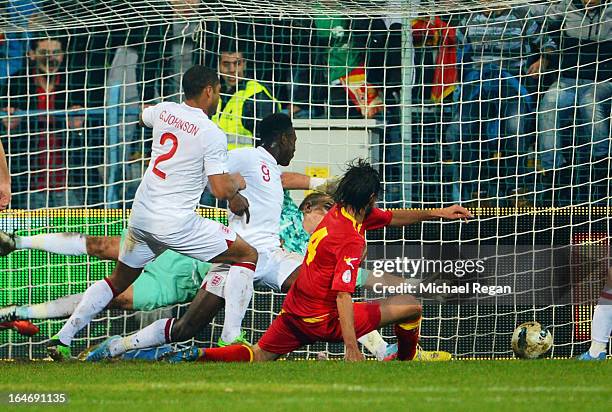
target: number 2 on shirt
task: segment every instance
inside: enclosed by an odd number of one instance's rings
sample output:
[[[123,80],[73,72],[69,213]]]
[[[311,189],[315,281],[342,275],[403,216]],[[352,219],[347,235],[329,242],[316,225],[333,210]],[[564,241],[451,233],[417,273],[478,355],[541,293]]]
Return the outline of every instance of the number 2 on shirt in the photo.
[[[319,244],[328,234],[327,227],[323,227],[315,232],[311,235],[308,245],[307,249],[307,253],[306,264],[309,265],[314,258],[316,254],[316,250]]]
[[[163,146],[169,139],[172,143],[172,146],[169,152],[159,155],[156,159],[152,170],[154,174],[155,174],[162,179],[166,180],[166,173],[158,169],[158,165],[162,162],[168,160],[173,157],[176,152],[178,148],[178,140],[176,136],[171,133],[165,133],[161,136],[160,143]]]

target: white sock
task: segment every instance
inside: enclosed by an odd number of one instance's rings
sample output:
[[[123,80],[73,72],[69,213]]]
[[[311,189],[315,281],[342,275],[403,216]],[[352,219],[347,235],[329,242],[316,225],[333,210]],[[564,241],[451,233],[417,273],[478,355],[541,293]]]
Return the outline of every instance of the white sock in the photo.
[[[591,345],[589,349],[589,353],[592,357],[596,358],[602,353],[606,353],[607,347],[607,343],[598,342],[594,340],[592,340]]]
[[[16,315],[21,319],[39,319],[62,318],[70,316],[74,311],[83,297],[83,293],[66,296],[52,301],[39,304],[16,307]]]
[[[79,256],[87,253],[86,246],[86,235],[78,233],[51,233],[47,234],[41,234],[33,236],[15,236],[16,249],[32,249],[45,251],[64,255]]]
[[[612,329],[612,301],[604,298],[600,298],[593,315],[591,336],[592,340],[591,346],[589,350],[591,356],[596,357],[602,352],[606,352],[606,349]]]
[[[228,343],[232,343],[240,336],[242,321],[248,308],[253,292],[253,283],[254,271],[250,269],[240,266],[232,265],[228,273],[224,288],[225,302],[225,319],[221,335],[221,339]]]
[[[166,338],[166,330],[170,331],[173,323],[175,319],[160,319],[141,330],[133,334],[123,338],[112,341],[109,346],[109,352],[112,357],[116,357],[121,355],[128,351],[136,349],[141,349],[158,346],[170,342]]]
[[[69,345],[76,334],[83,328],[100,312],[110,303],[113,298],[113,292],[108,284],[106,280],[100,280],[91,285],[85,292],[82,299],[68,320],[61,329],[58,334],[60,340],[64,345]]]
[[[386,350],[388,345],[377,330],[374,330],[369,333],[358,338],[358,342],[367,348],[369,352],[376,356],[377,360],[381,361],[385,358],[386,354]]]

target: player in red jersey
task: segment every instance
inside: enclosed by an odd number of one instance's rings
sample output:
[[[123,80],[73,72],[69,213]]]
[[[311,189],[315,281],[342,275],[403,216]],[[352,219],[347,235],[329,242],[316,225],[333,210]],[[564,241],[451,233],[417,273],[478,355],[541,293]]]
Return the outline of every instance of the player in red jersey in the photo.
[[[334,197],[336,203],[323,219],[311,236],[302,267],[284,302],[281,312],[255,346],[235,345],[222,348],[198,349],[177,352],[166,357],[171,361],[197,360],[210,361],[267,361],[274,360],[303,346],[319,341],[344,342],[346,347],[345,360],[356,361],[365,359],[357,344],[357,338],[381,327],[392,324],[398,339],[398,360],[412,360],[416,354],[421,316],[421,304],[411,295],[401,295],[370,302],[354,303],[351,296],[355,289],[358,269],[365,254],[365,231],[380,228],[388,225],[402,226],[433,218],[445,218],[454,219],[471,217],[469,211],[457,205],[442,209],[427,211],[404,210],[396,211],[384,211],[374,207],[381,184],[379,173],[364,161],[360,160],[351,166],[340,182]]]

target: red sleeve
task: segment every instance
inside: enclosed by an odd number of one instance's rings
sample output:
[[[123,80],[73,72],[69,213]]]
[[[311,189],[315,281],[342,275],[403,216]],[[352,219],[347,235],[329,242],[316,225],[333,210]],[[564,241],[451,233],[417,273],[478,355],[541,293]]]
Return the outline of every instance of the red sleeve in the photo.
[[[390,210],[384,210],[377,208],[373,208],[369,215],[365,219],[363,222],[363,226],[364,230],[373,230],[384,227],[389,225],[392,219],[393,215]]]
[[[336,265],[334,271],[331,289],[335,291],[353,293],[355,289],[358,271],[361,261],[364,246],[364,242],[356,238],[350,241],[340,248],[336,254]]]

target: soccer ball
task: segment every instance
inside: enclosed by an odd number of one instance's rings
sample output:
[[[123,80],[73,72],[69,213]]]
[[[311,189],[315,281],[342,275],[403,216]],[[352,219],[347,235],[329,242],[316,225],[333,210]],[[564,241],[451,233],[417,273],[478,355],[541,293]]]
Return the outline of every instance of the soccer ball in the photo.
[[[536,359],[548,351],[549,351],[553,343],[553,338],[550,332],[542,327],[538,322],[525,322],[517,327],[514,331],[511,342],[513,351],[518,358],[529,359]]]

